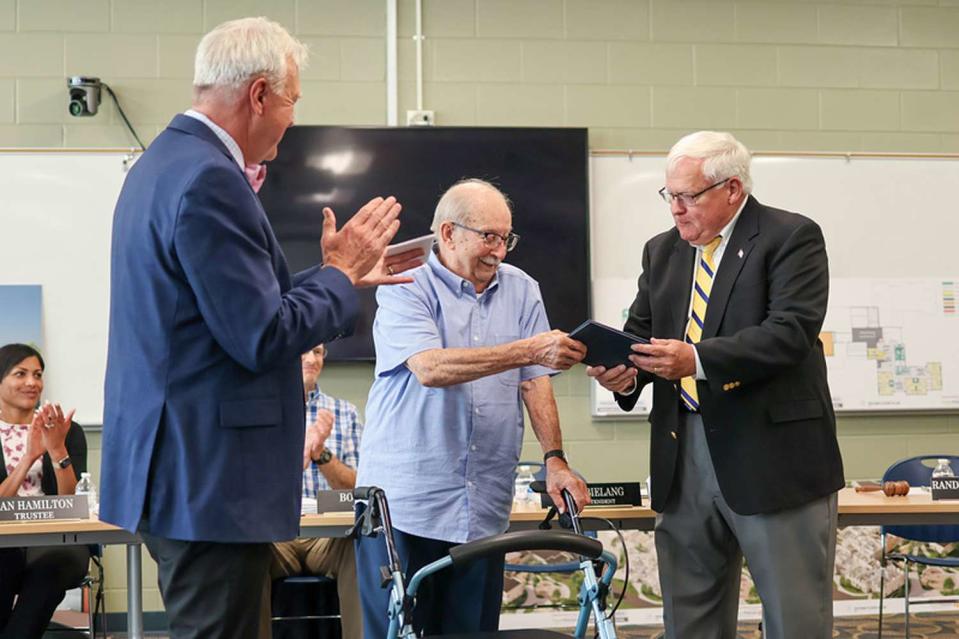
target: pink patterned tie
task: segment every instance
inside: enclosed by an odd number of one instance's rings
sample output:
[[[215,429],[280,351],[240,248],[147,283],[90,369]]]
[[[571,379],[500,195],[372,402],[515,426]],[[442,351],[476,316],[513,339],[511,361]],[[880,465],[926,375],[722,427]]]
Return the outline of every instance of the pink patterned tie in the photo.
[[[265,164],[253,164],[245,166],[244,172],[247,179],[254,192],[258,193],[265,179],[267,171],[267,168]]]

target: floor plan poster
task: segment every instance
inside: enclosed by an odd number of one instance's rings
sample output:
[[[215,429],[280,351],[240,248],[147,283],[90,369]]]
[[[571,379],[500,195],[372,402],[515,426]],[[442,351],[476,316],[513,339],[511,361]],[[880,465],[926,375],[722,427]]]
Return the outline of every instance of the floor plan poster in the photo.
[[[831,391],[835,408],[842,411],[953,409],[959,405],[959,310],[957,306],[958,277],[954,279],[882,279],[839,278],[831,281],[830,304],[821,334],[826,356]]]
[[[0,285],[0,346],[10,343],[26,343],[42,351],[41,332],[41,285]]]

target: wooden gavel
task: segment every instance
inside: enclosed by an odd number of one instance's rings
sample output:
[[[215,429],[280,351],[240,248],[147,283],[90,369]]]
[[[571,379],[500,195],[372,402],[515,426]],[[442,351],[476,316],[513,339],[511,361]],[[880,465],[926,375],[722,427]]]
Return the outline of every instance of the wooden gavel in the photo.
[[[909,483],[903,479],[896,481],[887,481],[880,484],[866,484],[860,485],[855,488],[856,492],[872,492],[881,490],[885,495],[890,497],[897,496],[904,496],[908,495],[910,488]]]

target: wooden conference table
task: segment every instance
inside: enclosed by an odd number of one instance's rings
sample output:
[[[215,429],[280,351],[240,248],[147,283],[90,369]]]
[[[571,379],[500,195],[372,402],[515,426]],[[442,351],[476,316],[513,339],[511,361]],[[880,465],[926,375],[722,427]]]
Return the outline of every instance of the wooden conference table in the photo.
[[[93,544],[121,544],[127,547],[128,637],[132,639],[143,639],[141,551],[140,539],[134,534],[97,520],[0,523],[0,547]],[[839,492],[838,517],[840,527],[858,525],[932,524],[959,524],[959,501],[933,501],[928,493],[913,494],[905,497],[886,497],[881,492],[857,493],[852,488],[844,488]],[[649,507],[590,507],[586,513],[586,517],[602,517],[610,520],[623,529],[652,530],[656,515]],[[302,516],[301,536],[329,537],[343,536],[354,520],[351,513],[326,513]],[[545,511],[534,506],[513,511],[510,518],[510,530],[535,528],[543,519]],[[584,528],[604,529],[606,524],[586,521]]]

